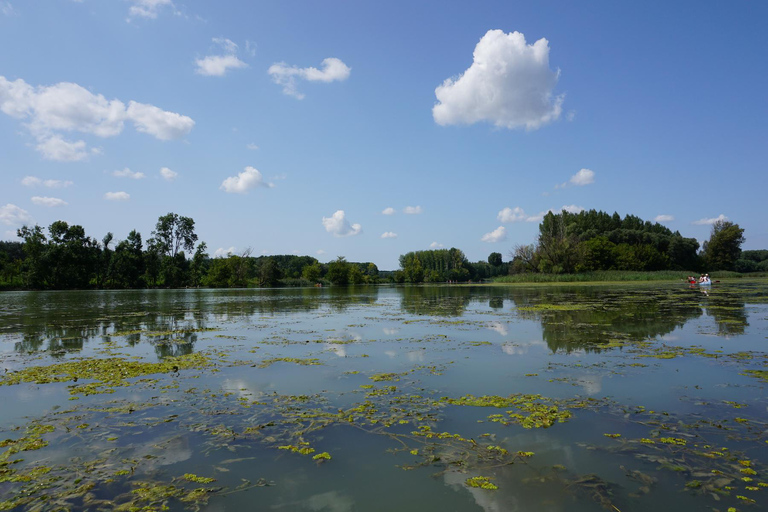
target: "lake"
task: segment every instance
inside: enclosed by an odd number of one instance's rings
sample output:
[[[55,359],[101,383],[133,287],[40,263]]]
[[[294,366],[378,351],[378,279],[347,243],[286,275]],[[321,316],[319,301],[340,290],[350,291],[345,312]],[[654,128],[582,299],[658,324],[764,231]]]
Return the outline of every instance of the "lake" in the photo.
[[[0,296],[0,510],[407,511],[525,511],[768,510],[768,281],[740,282],[716,283],[709,291],[678,284],[554,286],[447,286],[296,289],[4,292]]]

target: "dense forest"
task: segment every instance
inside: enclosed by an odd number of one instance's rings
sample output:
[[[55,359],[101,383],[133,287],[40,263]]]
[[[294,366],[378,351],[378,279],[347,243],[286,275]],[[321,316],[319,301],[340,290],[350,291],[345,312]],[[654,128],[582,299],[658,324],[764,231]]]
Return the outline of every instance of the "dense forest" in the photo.
[[[744,242],[743,229],[729,221],[718,221],[713,224],[710,239],[701,247],[696,239],[683,237],[679,232],[673,232],[664,226],[628,214],[622,219],[616,212],[612,215],[601,211],[590,210],[574,214],[566,211],[556,214],[549,212],[543,219],[539,227],[539,235],[535,244],[517,246],[512,253],[511,272],[568,273],[603,270],[648,271],[670,270],[697,272],[723,270],[744,272],[753,271],[768,271],[768,253],[764,251],[742,251],[741,246]]]
[[[100,241],[87,235],[82,226],[56,221],[45,230],[38,225],[17,230],[20,242],[0,242],[0,289],[100,289],[210,287],[258,287],[437,282],[476,282],[509,274],[532,273],[557,274],[609,270],[645,271],[668,270],[687,272],[730,270],[741,272],[768,272],[768,250],[741,251],[744,229],[728,221],[719,221],[713,225],[710,239],[700,247],[696,239],[683,237],[663,226],[629,215],[622,219],[619,215],[592,210],[579,213],[548,213],[541,222],[536,244],[515,246],[508,262],[503,262],[501,253],[492,252],[486,261],[470,262],[462,251],[456,248],[408,252],[400,257],[400,270],[382,272],[372,262],[348,262],[343,256],[325,264],[310,256],[281,255],[253,257],[251,248],[223,257],[210,258],[205,242],[199,242],[193,219],[172,213],[160,217],[146,242],[138,231],[132,230],[123,241],[116,242],[113,233],[107,233]]]

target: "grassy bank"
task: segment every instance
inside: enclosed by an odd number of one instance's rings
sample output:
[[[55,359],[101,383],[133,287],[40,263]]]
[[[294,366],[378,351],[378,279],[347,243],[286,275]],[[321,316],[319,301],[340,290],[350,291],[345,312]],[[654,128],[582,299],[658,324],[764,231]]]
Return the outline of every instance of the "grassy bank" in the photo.
[[[498,277],[493,280],[494,283],[563,283],[586,282],[622,282],[665,281],[682,281],[688,276],[698,276],[696,272],[684,271],[657,271],[653,272],[631,271],[596,271],[576,274],[545,274],[541,273],[519,274]],[[745,278],[763,278],[768,276],[766,273],[759,273],[741,274],[736,272],[723,271],[709,273],[713,280],[722,279]]]

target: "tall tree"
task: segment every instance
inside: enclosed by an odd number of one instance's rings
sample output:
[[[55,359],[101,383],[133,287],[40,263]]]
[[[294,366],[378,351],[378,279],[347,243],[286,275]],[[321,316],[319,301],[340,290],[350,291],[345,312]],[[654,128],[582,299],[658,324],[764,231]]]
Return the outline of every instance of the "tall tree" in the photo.
[[[195,223],[192,218],[180,216],[172,212],[159,217],[149,245],[151,250],[158,252],[161,256],[160,274],[166,287],[179,287],[189,281],[188,269],[190,263],[186,260],[185,252],[193,252],[198,237],[194,232]]]
[[[729,221],[718,221],[713,224],[709,241],[704,243],[704,256],[706,264],[713,270],[732,270],[736,261],[738,260],[741,254],[741,246],[745,240],[743,235],[744,231],[740,226]]]

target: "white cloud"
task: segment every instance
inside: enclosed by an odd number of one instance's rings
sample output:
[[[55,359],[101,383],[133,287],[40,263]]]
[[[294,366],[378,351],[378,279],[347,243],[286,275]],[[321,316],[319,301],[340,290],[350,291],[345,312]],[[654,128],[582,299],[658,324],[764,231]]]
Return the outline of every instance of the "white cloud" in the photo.
[[[246,148],[250,150],[258,150],[259,148],[259,146],[254,143],[250,143],[246,145]]]
[[[222,76],[230,69],[235,69],[248,67],[248,64],[241,60],[236,55],[239,46],[229,39],[223,38],[213,38],[212,41],[221,47],[225,53],[224,55],[210,55],[195,61],[197,68],[195,73],[206,76]]]
[[[391,207],[386,207],[381,213],[384,215],[394,215],[395,213],[395,209]]]
[[[237,248],[233,246],[226,249],[224,248],[219,248],[214,252],[213,257],[216,258],[223,258],[227,257],[232,254],[235,254]]]
[[[42,184],[42,180],[41,179],[34,176],[26,176],[21,180],[21,184],[24,186],[33,187],[38,186]]]
[[[317,255],[323,255],[327,252],[326,251],[322,249],[318,249],[316,252]]]
[[[330,217],[322,217],[322,223],[327,232],[331,233],[337,237],[355,236],[362,232],[361,225],[356,223],[352,224],[349,223],[343,210],[338,210]]]
[[[153,19],[157,18],[160,8],[167,6],[173,7],[173,2],[170,0],[131,0],[132,4],[129,9],[129,15],[132,17],[136,16]]]
[[[46,138],[41,138],[36,148],[46,160],[61,161],[81,161],[87,159],[89,154],[86,150],[86,143],[82,140],[75,142],[71,142],[64,140],[60,135],[56,135]]]
[[[657,216],[656,216],[654,220],[655,222],[660,223],[671,222],[675,220],[674,216],[670,215],[662,214]]]
[[[269,182],[265,182],[261,173],[253,167],[247,166],[244,171],[235,176],[226,178],[219,187],[226,192],[231,193],[237,193],[244,194],[250,189],[258,187],[265,187],[270,188],[274,187],[274,184]]]
[[[81,132],[103,138],[117,136],[124,130],[125,121],[132,121],[138,131],[150,134],[163,141],[184,136],[193,128],[195,122],[189,117],[162,110],[152,105],[130,102],[127,108],[124,103],[116,99],[110,100],[99,94],[94,94],[75,83],[62,82],[49,86],[31,86],[21,79],[10,81],[0,75],[0,111],[14,118],[26,121],[24,125],[38,141],[37,149],[48,159],[70,161],[84,160],[88,155],[85,142],[81,140],[75,142],[65,141],[62,132]]]
[[[495,126],[510,129],[524,127],[528,130],[533,130],[556,119],[561,115],[564,96],[552,96],[560,72],[549,69],[549,42],[543,38],[530,45],[526,44],[525,36],[518,32],[507,34],[500,30],[488,30],[475,47],[472,65],[458,78],[447,78],[435,91],[438,102],[433,108],[433,118],[439,125],[471,124],[482,121],[492,122]]]
[[[344,81],[349,77],[351,70],[344,62],[337,58],[327,58],[322,61],[322,68],[318,69],[313,67],[301,68],[294,66],[289,66],[285,63],[275,63],[267,70],[275,83],[283,86],[283,93],[300,99],[304,99],[304,94],[297,91],[296,84],[296,80],[301,79],[309,81],[317,81],[327,83],[335,81]]]
[[[116,177],[125,177],[133,179],[141,179],[145,178],[145,174],[141,172],[132,172],[129,168],[125,168],[122,170],[116,170],[112,172],[112,175]]]
[[[109,192],[105,193],[104,198],[105,200],[114,201],[126,201],[131,197],[128,193],[121,191],[118,192]]]
[[[195,123],[191,118],[177,113],[166,111],[152,105],[139,103],[131,100],[126,111],[127,117],[133,121],[136,129],[140,132],[150,134],[160,140],[167,140],[178,139],[189,133],[193,127]]]
[[[433,249],[437,249],[445,247],[444,246],[443,244],[436,242],[432,242],[429,247]]]
[[[423,208],[420,206],[407,206],[403,209],[403,213],[412,215],[415,214],[419,214],[423,213]]]
[[[51,179],[43,180],[37,177],[33,176],[25,176],[21,181],[21,185],[31,187],[44,186],[50,188],[65,188],[74,184],[72,181],[56,180]]]
[[[500,222],[505,223],[512,223],[526,220],[527,217],[523,209],[519,207],[515,207],[514,209],[507,207],[498,212],[497,218]]]
[[[8,203],[4,206],[0,207],[0,223],[10,226],[21,226],[27,224],[33,224],[34,221],[30,214],[25,210],[13,204]]]
[[[382,234],[380,238],[385,239],[390,239],[397,238],[398,235],[396,233],[392,232],[386,232]]]
[[[65,206],[69,204],[62,199],[51,197],[47,197],[35,196],[30,199],[34,204],[43,206],[52,207]]]
[[[246,63],[238,58],[234,55],[218,55],[216,56],[207,56],[201,59],[197,59],[195,62],[197,66],[195,73],[206,76],[222,76],[230,69],[235,69],[249,67]]]
[[[595,173],[589,169],[583,168],[570,178],[570,183],[576,186],[582,186],[594,183],[594,179]]]
[[[485,234],[481,237],[481,241],[491,243],[495,243],[506,239],[506,228],[503,226],[499,226],[498,228],[491,232]]]
[[[160,169],[160,173],[163,179],[170,182],[174,181],[178,176],[178,173],[174,171],[167,167],[164,167]]]
[[[721,214],[717,217],[713,218],[703,218],[699,220],[693,222],[692,224],[697,225],[712,225],[718,222],[725,221],[729,220],[727,216]]]

